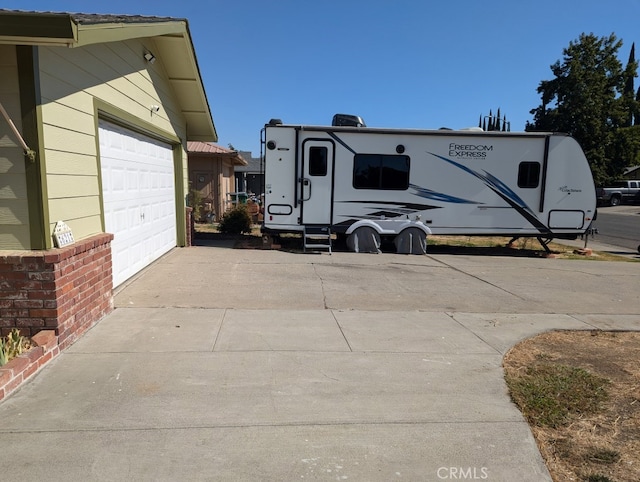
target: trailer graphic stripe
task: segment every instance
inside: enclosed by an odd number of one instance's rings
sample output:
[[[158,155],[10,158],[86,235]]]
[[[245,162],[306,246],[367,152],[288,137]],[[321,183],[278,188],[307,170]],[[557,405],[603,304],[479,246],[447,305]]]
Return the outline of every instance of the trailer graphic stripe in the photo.
[[[488,172],[484,171],[484,175],[464,165],[442,156],[429,152],[433,156],[443,160],[476,177],[484,182],[489,187],[493,190],[501,192],[519,204],[523,208],[529,209],[524,201],[504,183]]]
[[[352,201],[339,201],[340,203],[363,204],[372,204],[388,206],[397,206],[400,208],[408,208],[407,211],[410,212],[414,212],[432,209],[440,209],[442,206],[436,206],[425,204],[421,204],[404,202],[382,201],[376,201],[354,200]]]
[[[409,187],[416,191],[416,195],[425,198],[449,203],[464,204],[481,204],[481,203],[474,201],[461,198],[434,191],[412,184],[410,184]]]
[[[431,152],[427,153],[446,162],[468,173],[484,182],[484,184],[492,190],[519,213],[542,234],[548,234],[552,232],[547,226],[542,223],[528,206],[516,193],[503,182],[491,174],[486,171],[482,174],[464,165],[447,158]]]
[[[386,218],[391,219],[409,215],[418,212],[441,208],[441,206],[436,206],[421,204],[397,202],[371,201],[340,201],[340,203],[349,204],[367,205],[368,204],[373,205],[366,214],[345,214],[345,216],[350,216],[357,219],[377,219]]]

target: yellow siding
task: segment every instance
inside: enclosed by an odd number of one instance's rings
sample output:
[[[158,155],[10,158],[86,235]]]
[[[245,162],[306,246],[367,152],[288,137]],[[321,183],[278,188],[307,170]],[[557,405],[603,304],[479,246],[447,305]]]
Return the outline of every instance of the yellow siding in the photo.
[[[24,177],[20,175],[3,174],[0,184],[0,200],[15,200],[26,199],[27,195],[26,183],[19,181]]]
[[[50,200],[50,214],[53,226],[56,222],[61,220],[68,224],[73,220],[84,218],[88,218],[99,215],[100,211],[99,197],[97,195],[83,198],[62,198]],[[79,240],[78,235],[74,232],[74,237]]]
[[[49,174],[47,177],[47,182],[49,186],[49,199],[59,199],[70,198],[69,193],[74,193],[76,198],[80,197],[95,196],[95,192],[99,192],[98,180],[96,176],[61,175]]]
[[[66,174],[71,176],[86,175],[96,179],[98,175],[98,167],[95,158],[95,154],[87,155],[66,152],[54,151],[50,151],[47,155],[47,172],[50,174]]]
[[[18,250],[29,249],[30,243],[30,233],[28,225],[18,225],[14,226],[6,225],[0,225],[0,250]]]
[[[189,192],[189,179],[188,160],[188,156],[186,148],[186,140],[182,147],[181,152],[182,152],[183,168],[182,179],[183,177],[183,188],[184,198]],[[186,202],[185,205],[186,208]]]
[[[160,62],[149,64],[143,58],[143,52],[155,49],[149,38],[108,44],[98,44],[75,49],[55,48],[40,48],[40,77],[42,92],[43,145],[45,150],[51,233],[57,221],[62,220],[70,226],[76,240],[102,231],[99,178],[99,154],[97,150],[97,121],[94,110],[94,98],[107,103],[116,108],[140,119],[142,123],[151,124],[169,134],[185,140],[186,125]],[[184,187],[188,186],[186,155],[183,148]],[[151,105],[158,105],[162,108],[156,113],[151,112]]]
[[[24,176],[25,172],[25,163],[22,155],[20,155],[21,151],[18,152],[19,156],[16,156],[17,146],[7,147],[0,146],[0,174],[5,179],[4,175],[11,175]]]
[[[43,126],[43,135],[45,142],[45,151],[52,151],[65,152],[88,155],[95,157],[97,153],[95,142],[95,134],[89,134],[72,130],[66,127],[66,118],[60,115],[59,119],[65,119],[64,126],[45,124]],[[50,108],[43,109],[43,113],[52,114],[51,111],[56,109]]]
[[[17,140],[4,118],[0,115],[0,250],[25,249],[30,249],[30,233],[24,153]],[[17,61],[15,47],[8,45],[0,45],[0,101],[20,133],[21,131],[21,115]]]
[[[28,225],[28,221],[29,217],[28,212],[28,205],[19,199],[5,199],[0,201],[0,206],[3,206],[0,210],[0,227],[11,226],[12,230],[17,226]],[[3,246],[2,249],[17,249],[15,248],[10,248]]]

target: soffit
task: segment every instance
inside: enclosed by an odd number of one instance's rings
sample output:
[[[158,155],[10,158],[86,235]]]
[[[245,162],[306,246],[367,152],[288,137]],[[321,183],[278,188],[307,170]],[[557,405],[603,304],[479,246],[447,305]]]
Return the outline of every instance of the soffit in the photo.
[[[59,13],[53,12],[29,12],[0,10],[0,43],[22,45],[65,46],[73,48],[99,43],[115,42],[137,38],[153,38],[158,50],[152,53],[162,62],[187,124],[187,140],[200,141],[217,141],[218,139],[204,88],[190,34],[187,20],[161,17]]]

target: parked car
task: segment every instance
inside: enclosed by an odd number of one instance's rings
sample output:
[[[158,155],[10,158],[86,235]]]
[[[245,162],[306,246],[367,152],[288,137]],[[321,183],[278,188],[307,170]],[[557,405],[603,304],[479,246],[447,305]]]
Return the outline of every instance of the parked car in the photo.
[[[599,204],[608,204],[612,206],[616,206],[625,202],[640,202],[640,180],[620,180],[612,183],[610,187],[600,187],[596,189],[597,200]]]

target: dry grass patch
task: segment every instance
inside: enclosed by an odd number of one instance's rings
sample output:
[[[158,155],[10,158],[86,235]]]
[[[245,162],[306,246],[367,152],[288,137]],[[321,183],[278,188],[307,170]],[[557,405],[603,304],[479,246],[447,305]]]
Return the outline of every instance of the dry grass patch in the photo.
[[[428,254],[450,254],[496,256],[527,257],[545,257],[548,256],[536,238],[521,238],[512,243],[510,237],[488,236],[428,236]],[[197,223],[195,227],[196,235],[202,239],[235,239],[237,248],[262,248],[260,226],[256,224],[252,225],[250,233],[239,235],[227,235],[220,232],[218,223],[208,224]],[[576,247],[550,242],[549,246],[553,257],[565,259],[586,259],[591,260],[636,262],[622,256],[600,252],[594,252],[590,257],[575,253]],[[302,250],[302,239],[300,234],[283,234],[279,239],[282,249]],[[334,241],[334,251],[346,250],[346,245]],[[382,250],[394,248],[392,246],[384,246]]]
[[[455,252],[462,254],[476,254],[533,257],[546,257],[547,253],[536,238],[520,238],[510,244],[511,237],[489,236],[434,236],[428,236],[429,252],[433,253],[438,251]],[[571,259],[581,259],[607,261],[631,261],[627,258],[609,253],[594,252],[589,256],[576,253],[577,248],[573,246],[551,242],[548,246],[554,258]]]
[[[558,331],[543,334],[518,344],[508,352],[504,359],[505,378],[512,398],[528,422],[554,481],[619,482],[636,482],[640,480],[640,332]]]

